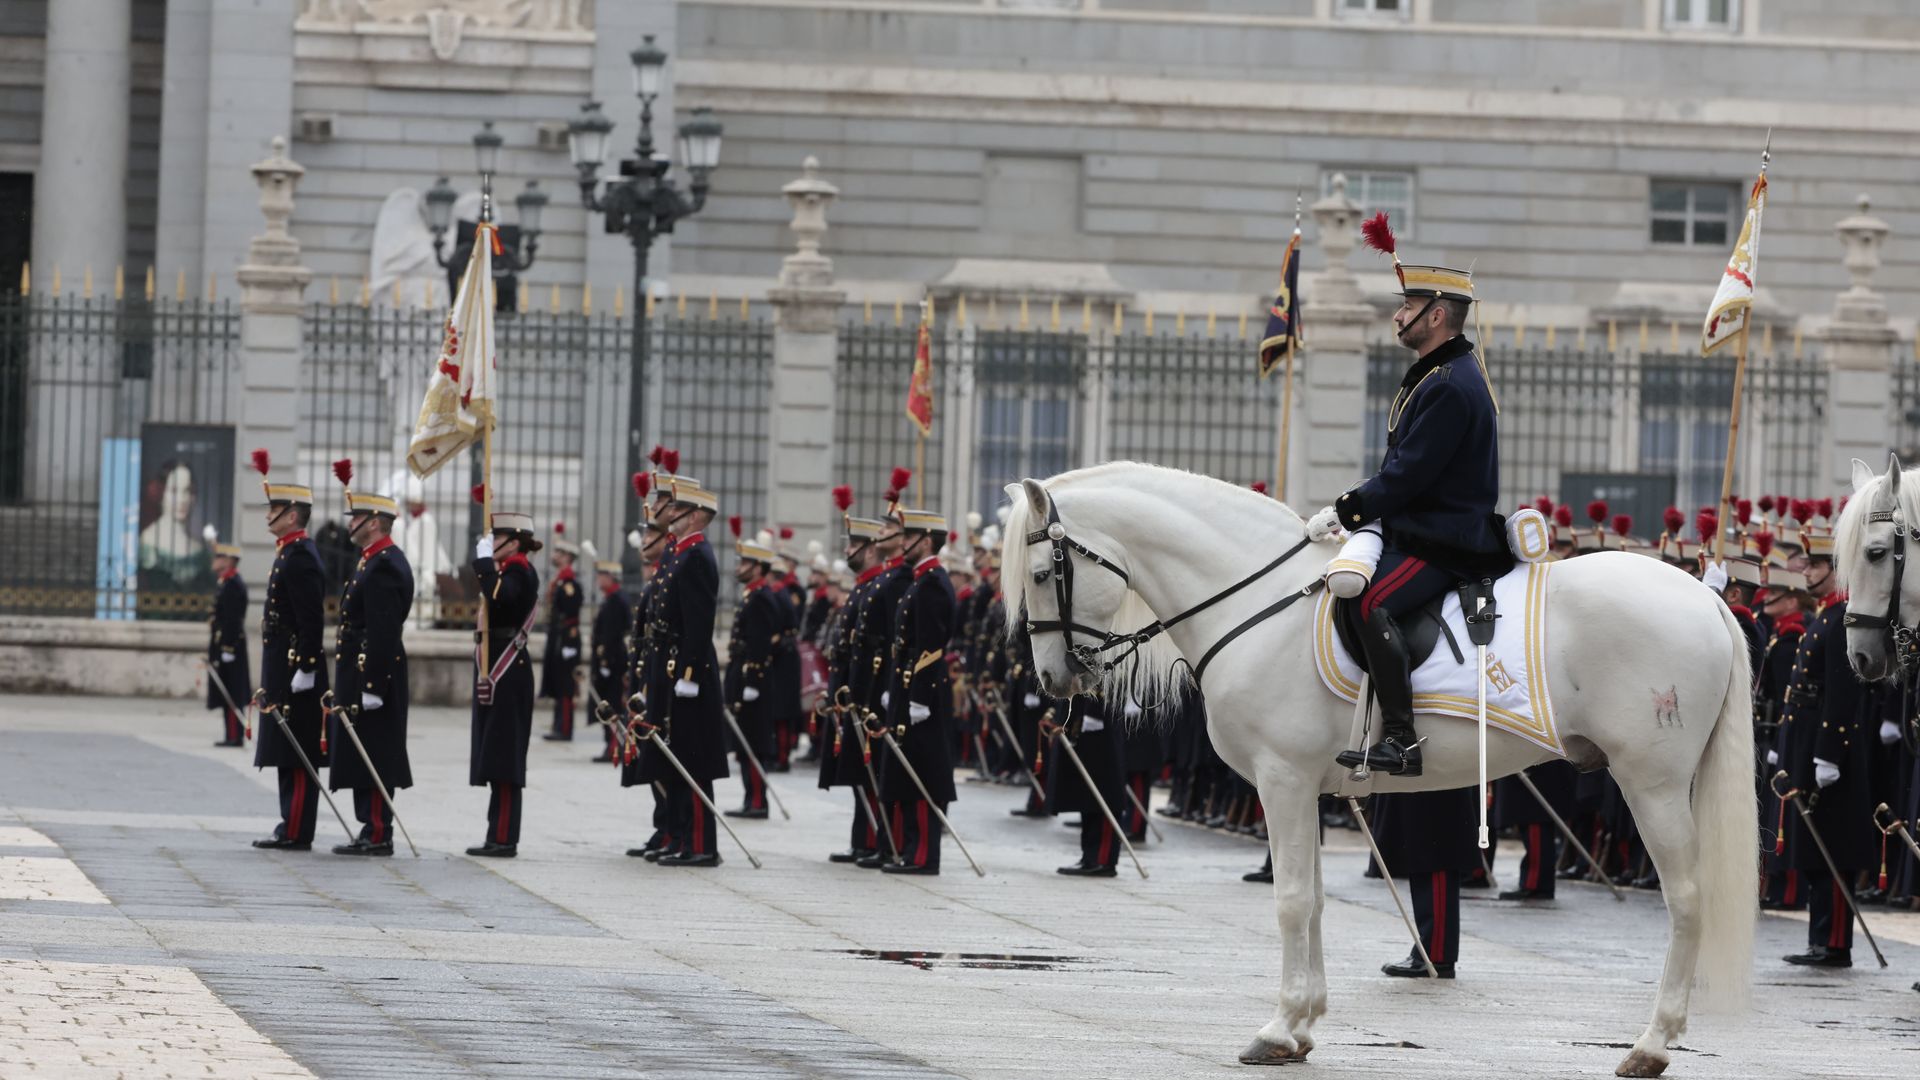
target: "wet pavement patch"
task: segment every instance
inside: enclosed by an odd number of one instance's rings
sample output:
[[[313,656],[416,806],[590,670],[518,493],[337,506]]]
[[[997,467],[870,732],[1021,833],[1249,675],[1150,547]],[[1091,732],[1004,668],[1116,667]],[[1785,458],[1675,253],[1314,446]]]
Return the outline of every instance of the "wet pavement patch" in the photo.
[[[1042,954],[942,952],[907,950],[846,949],[830,951],[866,959],[903,964],[924,970],[956,969],[1031,971],[1058,971],[1077,966],[1083,968],[1091,961],[1081,957]]]

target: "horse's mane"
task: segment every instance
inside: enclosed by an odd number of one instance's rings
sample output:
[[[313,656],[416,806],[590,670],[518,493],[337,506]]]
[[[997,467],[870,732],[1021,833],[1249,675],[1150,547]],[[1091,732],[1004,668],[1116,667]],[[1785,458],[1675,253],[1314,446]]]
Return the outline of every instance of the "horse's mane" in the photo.
[[[1201,474],[1141,462],[1116,461],[1064,473],[1041,482],[1052,497],[1070,496],[1077,485],[1110,478],[1132,487],[1140,487],[1146,481],[1161,479],[1197,485],[1204,505],[1225,510],[1250,525],[1265,521],[1304,532],[1304,521],[1290,507],[1256,491]],[[1103,680],[1101,692],[1110,702],[1123,703],[1129,697],[1149,709],[1176,702],[1195,687],[1188,675],[1190,663],[1166,633],[1151,638],[1131,657],[1114,667]],[[1026,567],[1027,536],[1038,528],[1026,498],[1013,498],[1003,526],[1001,587],[1010,639],[1025,631],[1027,594],[1033,583]],[[1155,621],[1155,616],[1141,596],[1129,588],[1114,617],[1114,630],[1121,633],[1133,632]],[[1160,716],[1171,716],[1171,710],[1160,709]]]
[[[1886,474],[1881,474],[1856,490],[1840,513],[1834,527],[1834,579],[1837,589],[1846,590],[1851,587],[1850,574],[1856,566],[1865,546],[1864,532],[1870,511],[1885,498]],[[1897,497],[1898,509],[1904,521],[1911,525],[1920,523],[1920,469],[1903,469]]]

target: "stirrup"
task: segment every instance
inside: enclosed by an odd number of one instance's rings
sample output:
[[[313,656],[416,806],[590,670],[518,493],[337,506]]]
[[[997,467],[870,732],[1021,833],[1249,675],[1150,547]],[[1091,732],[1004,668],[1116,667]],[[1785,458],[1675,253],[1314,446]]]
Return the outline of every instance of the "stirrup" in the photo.
[[[1352,749],[1342,751],[1336,758],[1336,763],[1354,770],[1355,780],[1365,779],[1366,773],[1376,770],[1395,776],[1416,777],[1422,775],[1422,763],[1419,746],[1426,741],[1424,736],[1403,749],[1389,737],[1378,742],[1364,754]]]

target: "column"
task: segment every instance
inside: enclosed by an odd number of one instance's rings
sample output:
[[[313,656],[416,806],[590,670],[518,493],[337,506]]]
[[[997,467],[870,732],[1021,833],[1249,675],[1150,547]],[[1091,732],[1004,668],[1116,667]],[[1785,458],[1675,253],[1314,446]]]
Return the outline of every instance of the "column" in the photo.
[[[250,167],[267,230],[252,237],[247,256],[236,275],[241,289],[241,375],[230,387],[229,415],[237,417],[235,443],[242,467],[253,448],[266,448],[273,462],[272,479],[276,482],[301,482],[298,397],[303,340],[302,307],[304,290],[313,275],[300,261],[300,246],[287,229],[294,207],[294,191],[305,169],[286,156],[287,139],[276,135],[268,158]],[[236,535],[243,548],[243,564],[258,574],[271,563],[274,542],[262,524],[263,492],[251,482],[235,486]],[[317,477],[303,477],[316,485],[316,498],[322,497]],[[255,587],[256,609],[265,592]]]
[[[1331,193],[1311,207],[1327,267],[1302,290],[1302,321],[1310,340],[1296,369],[1296,391],[1289,449],[1287,486],[1290,504],[1304,516],[1328,504],[1369,473],[1371,463],[1362,460],[1365,442],[1367,349],[1364,332],[1376,316],[1347,262],[1354,245],[1362,207],[1348,196],[1345,175],[1334,176]]]
[[[251,256],[253,235],[259,224],[250,208],[255,192],[247,186],[247,170],[257,158],[267,133],[289,130],[292,121],[294,22],[299,5],[241,0],[208,0],[207,78],[203,185],[184,197],[200,198],[200,268],[189,293],[203,289],[205,275],[216,275],[219,296],[231,297],[233,269]],[[172,211],[178,205],[169,194],[162,201]]]
[[[161,105],[161,136],[155,262],[163,293],[169,295],[176,275],[183,272],[196,291],[206,279],[202,260],[209,119],[211,0],[167,0],[164,65],[166,86]]]
[[[846,294],[833,286],[832,261],[819,250],[826,228],[826,210],[838,190],[818,175],[819,162],[810,155],[803,164],[803,176],[781,188],[795,212],[790,226],[797,239],[797,251],[784,260],[778,283],[768,294],[776,312],[769,426],[767,483],[769,520],[794,526],[797,546],[802,549],[808,540],[821,539],[832,551],[838,526],[828,492],[835,483],[832,477],[838,355],[837,319]]]
[[[1896,333],[1889,324],[1884,298],[1869,286],[1890,226],[1869,214],[1870,202],[1864,193],[1858,199],[1858,212],[1838,222],[1835,228],[1845,249],[1844,263],[1852,280],[1849,288],[1838,294],[1824,340],[1829,371],[1825,471],[1830,491],[1850,491],[1852,459],[1859,458],[1878,471],[1883,468],[1892,436],[1888,404],[1892,398],[1891,369]]]
[[[56,266],[74,287],[91,267],[97,295],[109,288],[114,271],[124,258],[126,226],[126,183],[129,131],[131,0],[64,0],[48,4],[40,160],[36,177],[31,260],[36,280],[50,281]]]

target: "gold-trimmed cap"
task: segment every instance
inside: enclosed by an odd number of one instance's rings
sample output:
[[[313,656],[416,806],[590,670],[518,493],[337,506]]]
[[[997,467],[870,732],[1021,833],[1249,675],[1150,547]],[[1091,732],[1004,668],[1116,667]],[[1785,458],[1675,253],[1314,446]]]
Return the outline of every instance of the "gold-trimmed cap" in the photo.
[[[1770,590],[1778,592],[1808,592],[1809,588],[1804,574],[1779,567],[1769,567],[1766,576],[1766,585]]]
[[[398,517],[398,504],[392,497],[349,491],[346,497],[349,516],[356,513],[372,513],[394,517]]]
[[[623,568],[621,563],[616,560],[599,560],[594,563],[595,572],[609,574],[616,578],[621,576]]]
[[[948,527],[944,515],[934,510],[902,508],[899,513],[899,518],[902,528],[909,531],[946,534]]]
[[[1805,554],[1810,558],[1832,558],[1834,553],[1834,541],[1831,535],[1823,531],[1810,528],[1803,533]]]
[[[502,532],[522,534],[531,537],[533,533],[533,521],[530,515],[514,512],[497,511],[490,516],[491,532]]]
[[[1765,584],[1762,563],[1742,558],[1728,560],[1726,567],[1730,581],[1756,588]]]
[[[1436,266],[1401,264],[1400,273],[1403,286],[1402,293],[1407,296],[1431,296],[1468,302],[1475,301],[1471,272]]]
[[[736,555],[741,559],[754,561],[766,565],[771,565],[775,557],[775,551],[755,541],[743,539],[735,542]]]
[[[673,503],[688,505],[714,512],[718,510],[718,499],[716,494],[700,486],[698,482],[676,477],[671,483],[672,499]]]
[[[883,534],[887,523],[878,519],[848,516],[845,520],[848,538],[869,541],[876,540]]]
[[[305,485],[295,484],[267,484],[265,488],[268,503],[281,502],[311,506],[313,502],[313,495],[311,489]]]
[[[236,559],[241,558],[242,549],[239,545],[227,543],[215,543],[212,547],[212,555]]]

